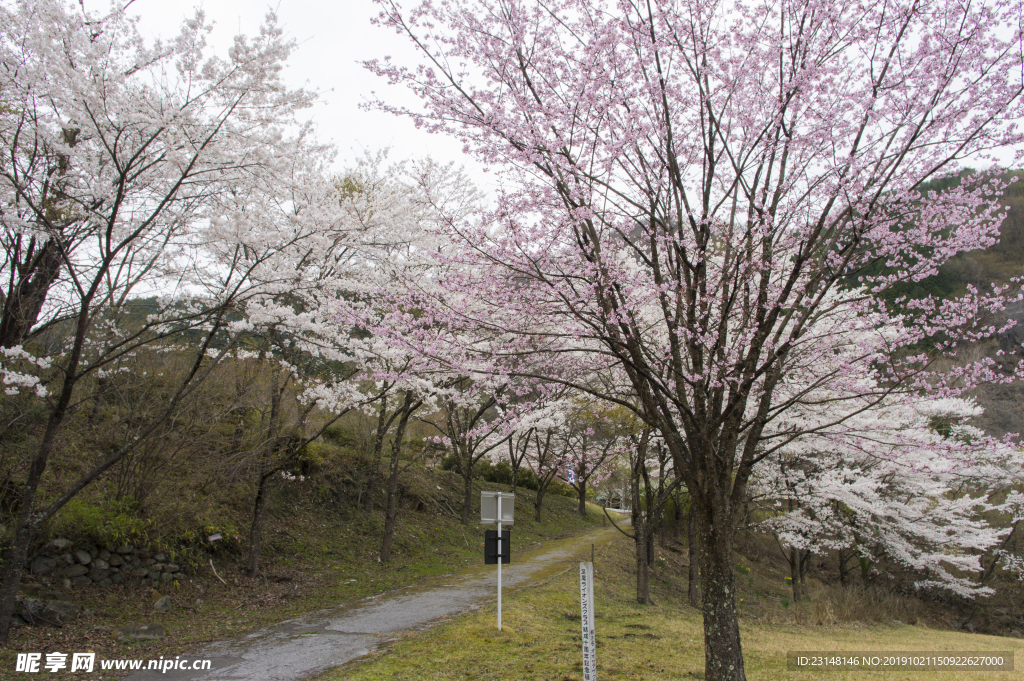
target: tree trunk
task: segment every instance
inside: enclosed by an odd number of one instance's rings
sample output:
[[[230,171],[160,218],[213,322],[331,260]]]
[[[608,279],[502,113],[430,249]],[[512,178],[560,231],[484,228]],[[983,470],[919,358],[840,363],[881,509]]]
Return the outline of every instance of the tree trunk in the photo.
[[[63,423],[76,381],[76,375],[86,320],[80,314],[78,333],[61,392],[51,414],[38,450],[32,461],[20,500],[21,506],[15,533],[14,543],[5,562],[2,595],[0,599],[0,646],[7,643],[11,622],[16,606],[16,597],[23,571],[27,563],[28,548],[37,529],[38,520],[34,517],[37,491],[48,462],[48,458],[54,447],[57,433]]]
[[[373,508],[375,493],[385,439],[389,424],[386,419],[387,411],[387,394],[382,395],[374,444],[374,450],[370,466],[367,473],[365,505],[364,509],[367,513],[372,512]]]
[[[800,576],[800,550],[791,547],[788,558],[791,569],[791,573],[792,591],[794,604],[799,603],[802,599],[802,586]]]
[[[412,394],[407,392],[402,407],[401,415],[398,423],[393,444],[389,478],[388,483],[388,498],[380,557],[381,562],[386,562],[390,560],[397,514],[398,483],[400,470],[400,456],[405,432],[410,415],[415,408],[412,403]]]
[[[31,262],[23,263],[24,267],[14,267],[20,276],[3,301],[2,316],[0,320],[0,346],[9,348],[21,345],[37,321],[50,289],[60,273],[62,263],[59,244],[52,237],[44,243],[36,256]]]
[[[654,533],[656,529],[656,500],[654,496],[649,473],[646,464],[646,446],[639,458],[638,464],[644,487],[643,507],[644,529],[644,544],[647,566],[654,566]],[[640,508],[639,497],[635,497],[635,507]]]
[[[650,537],[650,519],[640,500],[640,480],[641,470],[644,466],[644,456],[647,440],[646,431],[640,443],[640,452],[633,464],[633,468],[630,475],[630,495],[633,506],[633,544],[636,552],[637,566],[637,602],[643,605],[651,605],[650,594],[650,563],[647,554]]]
[[[652,603],[649,592],[649,568],[646,556],[646,550],[645,532],[641,532],[640,529],[634,526],[634,532],[636,555],[636,596],[638,604],[651,605]]]
[[[542,479],[538,479],[538,489],[534,504],[535,516],[535,522],[541,523],[543,497],[544,498],[548,484]]]
[[[94,424],[99,417],[104,401],[104,395],[109,379],[105,377],[101,377],[97,379],[97,386],[93,401],[93,408],[88,419],[89,425]]]
[[[233,433],[231,445],[228,456],[232,458],[240,454],[242,441],[244,434],[243,419],[238,416]]]
[[[714,500],[709,508],[698,505],[696,513],[700,543],[700,562],[702,606],[705,640],[705,679],[712,681],[746,681],[735,602],[734,574],[732,568],[732,530],[728,513],[721,512],[729,506],[727,500]]]
[[[12,619],[16,606],[16,597],[23,571],[27,563],[28,548],[35,533],[36,527],[32,517],[34,502],[40,478],[45,467],[45,460],[37,467],[38,457],[33,463],[21,502],[21,507],[14,542],[5,561],[2,597],[0,604],[0,644],[6,644]],[[39,448],[48,454],[52,447]],[[44,445],[46,440],[44,435]]]
[[[687,514],[687,536],[689,565],[688,572],[688,583],[687,598],[690,605],[695,608],[700,608],[698,592],[699,580],[699,564],[697,524],[694,515],[694,509],[692,499]]]
[[[461,523],[464,525],[469,525],[472,507],[472,468],[467,461],[464,466],[464,471],[463,475],[464,481],[464,498],[462,508]]]
[[[634,508],[633,519],[633,534],[635,546],[636,562],[636,597],[639,604],[647,605],[652,604],[649,593],[649,570],[648,549],[649,527],[647,515],[640,510],[639,473],[635,465],[631,478],[631,487],[632,503]],[[642,467],[642,456],[641,461],[638,465]]]
[[[261,555],[262,535],[266,494],[266,485],[273,473],[261,474],[255,499],[252,524],[250,529],[249,550],[246,573],[249,577],[254,578],[258,576],[259,563]]]
[[[578,495],[578,512],[582,518],[587,518],[586,500],[586,487],[585,482],[581,479],[580,483],[576,490]]]
[[[517,460],[516,451],[516,446],[511,436],[508,441],[510,461],[510,466],[512,470],[512,494],[515,495],[517,489],[518,481],[519,468],[521,464],[521,459]]]
[[[677,487],[674,499],[674,506],[673,510],[674,514],[673,521],[673,540],[678,542],[680,535],[680,527],[682,518],[681,499],[681,491],[679,487]]]
[[[279,426],[282,396],[288,381],[287,377],[282,385],[279,381],[280,377],[278,371],[273,371],[271,383],[271,408],[267,424],[266,439],[260,463],[258,484],[254,508],[253,522],[250,531],[250,542],[247,566],[247,575],[253,578],[258,577],[265,501],[265,485],[275,469],[272,462],[278,444]]]
[[[801,595],[802,599],[806,599],[808,594],[807,587],[807,578],[808,564],[811,554],[810,550],[798,552],[799,562],[799,575],[801,587]]]
[[[649,517],[645,523],[645,538],[646,556],[647,564],[652,567],[655,563],[655,539],[656,525]]]

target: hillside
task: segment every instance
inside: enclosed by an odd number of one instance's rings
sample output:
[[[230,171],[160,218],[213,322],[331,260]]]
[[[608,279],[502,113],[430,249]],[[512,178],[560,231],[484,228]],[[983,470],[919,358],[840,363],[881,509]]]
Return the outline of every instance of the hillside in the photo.
[[[235,536],[208,543],[202,550],[192,547],[175,549],[145,548],[146,555],[164,550],[184,567],[176,580],[162,585],[125,584],[103,587],[98,585],[64,588],[60,575],[26,576],[22,590],[23,596],[66,601],[86,610],[68,626],[24,626],[14,629],[10,644],[0,655],[0,679],[23,677],[14,671],[17,652],[63,650],[95,650],[100,658],[151,658],[180,654],[211,641],[240,636],[271,623],[330,606],[378,594],[483,561],[483,529],[478,523],[462,526],[454,510],[461,499],[461,478],[440,469],[413,465],[405,477],[392,561],[383,564],[377,560],[384,515],[380,509],[367,514],[343,498],[314,493],[315,478],[276,486],[268,501],[262,573],[256,580],[245,576],[245,549]],[[532,518],[533,490],[517,489],[516,525],[512,535],[514,553],[549,539],[571,535],[600,522],[596,515],[583,520],[576,511],[576,499],[553,494],[546,498],[542,524]],[[122,627],[156,622],[166,629],[166,637],[160,640],[119,642],[115,639]],[[169,595],[170,609],[156,610],[155,600]],[[507,485],[483,482],[484,489],[511,491]],[[474,513],[479,517],[479,482],[474,487]],[[90,541],[80,537],[74,543],[85,548]]]

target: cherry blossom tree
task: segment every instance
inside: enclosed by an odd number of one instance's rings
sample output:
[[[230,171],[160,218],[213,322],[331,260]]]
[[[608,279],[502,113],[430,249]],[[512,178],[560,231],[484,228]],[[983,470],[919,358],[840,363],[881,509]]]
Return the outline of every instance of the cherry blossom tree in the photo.
[[[423,364],[417,357],[406,354],[389,342],[387,336],[371,335],[365,338],[354,336],[348,339],[350,353],[357,368],[355,380],[369,384],[366,408],[375,412],[377,421],[372,458],[366,484],[365,511],[372,511],[384,451],[389,433],[394,429],[391,439],[391,452],[387,478],[384,525],[381,542],[380,561],[389,562],[397,520],[399,479],[402,472],[401,459],[409,421],[420,408],[436,409],[438,389],[430,379],[432,366]]]
[[[595,409],[589,400],[577,399],[568,417],[574,424],[566,433],[567,445],[563,463],[567,475],[572,472],[569,484],[577,493],[579,515],[586,517],[586,499],[588,487],[596,487],[611,474],[611,463],[625,451],[626,435],[621,429],[611,409]]]
[[[512,475],[511,489],[513,496],[516,492],[519,484],[520,476],[520,472],[526,462],[526,457],[536,429],[535,425],[525,429],[518,429],[511,434],[507,442],[508,450],[507,459]]]
[[[374,60],[367,66],[394,83],[404,83],[423,99],[421,110],[378,104],[435,132],[451,134],[498,173],[502,183],[491,210],[475,221],[450,220],[445,231],[462,249],[442,254],[449,268],[440,287],[448,292],[419,316],[420,329],[478,328],[473,342],[450,341],[452,357],[491,362],[493,373],[512,376],[529,353],[529,374],[567,383],[615,364],[627,374],[635,400],[583,384],[579,388],[632,409],[660,433],[691,496],[700,542],[707,680],[745,679],[731,570],[733,534],[754,468],[800,434],[797,425],[783,437],[769,428],[799,404],[799,394],[780,391],[790,369],[835,351],[815,322],[842,307],[848,321],[864,313],[886,343],[845,353],[845,365],[818,376],[852,400],[916,389],[944,397],[986,381],[1013,380],[985,357],[943,375],[932,371],[934,357],[997,331],[988,314],[1003,310],[1005,290],[969,291],[957,301],[915,300],[904,318],[890,318],[877,296],[895,282],[922,280],[953,254],[994,244],[1002,212],[998,174],[981,172],[955,188],[921,194],[919,185],[970,160],[976,167],[999,159],[1020,162],[1023,25],[1016,0],[996,0],[983,6],[938,0],[886,0],[872,4],[800,0],[760,3],[677,0],[654,2],[471,0],[421,4],[407,12],[392,0],[381,0],[380,23],[410,37],[424,58],[418,67]],[[838,300],[832,292],[859,276],[862,294]],[[441,354],[437,342],[422,351]]]
[[[569,444],[569,440],[561,430],[562,422],[559,426],[551,425],[544,427],[539,427],[533,430],[533,439],[527,455],[527,462],[538,481],[538,488],[534,503],[534,517],[536,522],[541,523],[543,503],[546,494],[552,482],[564,468],[564,464]]]
[[[573,412],[573,400],[569,390],[558,386],[542,386],[542,390],[529,393],[512,404],[506,405],[505,426],[508,438],[508,459],[513,472],[513,494],[518,482],[519,470],[525,465],[533,474],[537,484],[537,491],[534,501],[534,518],[540,523],[545,496],[552,482],[560,476],[565,476],[571,464],[569,453],[572,444],[573,428],[568,416]],[[496,463],[504,458],[500,450],[493,450],[492,461]]]
[[[803,566],[810,554],[822,554],[834,550],[846,550],[860,559],[865,568],[884,560],[919,575],[915,585],[921,588],[941,588],[969,598],[992,590],[970,577],[982,573],[981,557],[1000,543],[1010,529],[992,526],[988,519],[1002,508],[1006,490],[1019,480],[1023,462],[1017,448],[992,439],[963,422],[981,412],[972,402],[961,399],[891,399],[844,421],[842,436],[814,434],[791,443],[757,471],[755,488],[765,486],[766,497],[779,509],[763,524],[789,548],[795,599],[802,598]],[[838,421],[834,412],[824,418]]]
[[[200,12],[171,41],[148,44],[137,34],[134,22],[116,5],[103,16],[57,0],[5,3],[0,8],[0,133],[6,149],[0,164],[3,296],[4,369],[10,388],[35,390],[47,417],[22,487],[14,543],[6,562],[0,610],[0,640],[5,642],[31,537],[65,504],[156,432],[254,324],[244,318],[248,304],[272,298],[293,283],[297,265],[315,248],[312,242],[324,225],[306,189],[320,187],[326,149],[310,141],[307,128],[295,115],[314,101],[312,93],[285,88],[280,79],[282,65],[292,48],[271,14],[256,38],[237,37],[225,60],[205,55],[206,25]],[[119,371],[137,352],[186,351],[192,360],[163,408],[145,422],[128,424],[122,446],[86,462],[86,473],[39,506],[37,496],[62,429],[93,390],[102,390],[104,372]],[[153,299],[143,319],[132,315],[138,298]]]
[[[366,490],[365,509],[370,512],[388,434],[394,426],[387,480],[387,497],[380,561],[389,561],[398,512],[398,491],[404,436],[411,419],[420,408],[445,417],[424,420],[438,428],[439,438],[454,447],[468,489],[463,506],[463,523],[468,522],[472,465],[493,448],[495,431],[506,422],[494,419],[495,395],[484,395],[482,403],[473,402],[488,383],[476,383],[408,347],[396,331],[410,314],[408,306],[393,307],[395,283],[405,279],[430,280],[438,266],[432,254],[437,246],[436,227],[441,215],[466,215],[474,208],[479,196],[460,169],[425,159],[413,162],[387,163],[387,152],[366,155],[340,180],[341,200],[337,223],[350,227],[335,230],[340,236],[331,240],[328,277],[316,277],[307,306],[323,327],[316,333],[317,343],[338,343],[346,362],[356,367],[354,380],[368,385],[367,392],[373,396],[365,407],[375,410],[377,425]],[[310,285],[302,280],[298,288]]]
[[[458,377],[440,393],[439,402],[440,409],[438,414],[422,419],[436,429],[438,441],[451,449],[456,471],[462,479],[464,492],[461,513],[461,524],[470,524],[472,509],[472,483],[475,465],[486,456],[506,443],[510,436],[506,433],[510,430],[503,416],[507,413],[497,408],[508,386],[504,384],[495,385],[487,381],[475,382],[467,377]]]

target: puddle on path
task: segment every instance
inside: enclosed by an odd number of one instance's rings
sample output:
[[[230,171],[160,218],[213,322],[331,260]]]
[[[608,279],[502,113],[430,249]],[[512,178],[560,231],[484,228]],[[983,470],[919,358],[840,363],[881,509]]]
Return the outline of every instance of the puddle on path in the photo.
[[[239,639],[215,643],[193,654],[180,656],[182,660],[212,660],[211,669],[200,671],[170,670],[165,673],[154,670],[138,672],[128,677],[128,681],[199,681],[301,681],[367,654],[390,641],[399,633],[427,628],[441,620],[489,603],[496,599],[496,566],[478,566],[415,586],[397,590],[282,622]],[[588,553],[592,543],[605,543],[617,532],[614,528],[608,527],[566,539],[547,542],[542,546],[515,554],[512,563],[503,567],[503,598],[513,597],[516,587],[541,580],[564,570]]]

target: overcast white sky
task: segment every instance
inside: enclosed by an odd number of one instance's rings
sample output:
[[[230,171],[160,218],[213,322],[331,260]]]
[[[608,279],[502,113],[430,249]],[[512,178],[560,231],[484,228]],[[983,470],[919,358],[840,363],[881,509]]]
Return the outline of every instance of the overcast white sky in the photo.
[[[484,179],[475,171],[479,167],[461,152],[461,144],[451,138],[428,134],[415,128],[410,120],[382,113],[362,111],[358,107],[374,92],[389,101],[415,106],[419,101],[402,87],[392,87],[363,68],[360,61],[389,55],[401,63],[412,64],[419,61],[418,55],[406,41],[392,31],[371,25],[370,21],[379,11],[372,0],[281,0],[280,4],[237,0],[136,0],[129,9],[140,16],[140,31],[149,38],[174,36],[185,18],[193,15],[195,6],[201,7],[215,25],[210,44],[215,52],[224,57],[233,36],[239,33],[255,35],[269,8],[274,8],[287,35],[301,43],[289,60],[286,78],[292,87],[306,85],[321,92],[321,102],[312,112],[319,140],[332,142],[338,150],[336,165],[341,169],[365,149],[373,151],[390,146],[392,158],[409,158],[429,155],[438,160],[463,163],[479,183]],[[99,11],[106,7],[105,0],[89,0],[86,7]]]
[[[410,120],[377,112],[360,110],[358,106],[375,92],[385,100],[414,107],[420,103],[404,87],[391,86],[362,67],[359,61],[390,56],[399,64],[411,65],[420,62],[420,57],[407,40],[389,30],[371,25],[370,20],[380,12],[372,0],[245,0],[135,0],[129,10],[140,16],[140,29],[146,37],[171,36],[178,32],[181,22],[200,6],[215,26],[210,42],[213,50],[224,56],[233,36],[239,33],[255,34],[269,9],[274,8],[287,35],[296,39],[300,45],[289,61],[286,78],[292,86],[306,86],[321,92],[321,102],[310,115],[317,125],[319,139],[333,143],[338,151],[336,166],[339,171],[365,150],[374,151],[384,147],[391,147],[391,157],[396,159],[429,156],[441,161],[453,161],[466,167],[474,181],[483,189],[493,188],[494,176],[483,174],[479,165],[461,152],[462,145],[452,138],[428,134],[415,128]],[[108,0],[85,0],[86,6],[95,11],[106,10]],[[1004,163],[1012,163],[1012,151],[1002,153]]]

